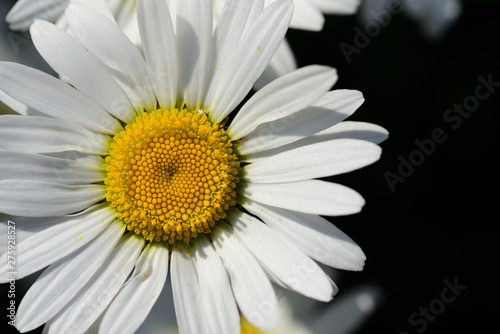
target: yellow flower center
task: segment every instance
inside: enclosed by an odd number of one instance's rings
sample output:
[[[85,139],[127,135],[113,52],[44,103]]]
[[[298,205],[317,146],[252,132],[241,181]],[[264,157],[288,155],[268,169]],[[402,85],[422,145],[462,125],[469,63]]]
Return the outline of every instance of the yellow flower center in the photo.
[[[217,220],[227,217],[225,211],[231,206],[235,204],[237,176],[239,163],[232,149],[232,144],[221,125],[211,124],[206,115],[193,111],[172,109],[174,110],[159,110],[139,116],[134,122],[113,138],[110,154],[106,159],[107,178],[105,182],[108,194],[106,199],[118,213],[118,217],[126,223],[127,229],[143,235],[148,241],[166,241],[170,243],[180,240],[187,242],[194,238],[200,233],[209,233]]]

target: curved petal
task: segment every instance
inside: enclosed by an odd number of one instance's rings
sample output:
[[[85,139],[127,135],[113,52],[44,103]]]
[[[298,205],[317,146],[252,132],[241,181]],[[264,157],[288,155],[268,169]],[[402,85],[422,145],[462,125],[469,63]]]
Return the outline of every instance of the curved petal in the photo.
[[[51,221],[53,225],[25,239],[17,244],[17,274],[16,278],[20,279],[33,273],[60,259],[78,249],[103,232],[116,216],[115,212],[104,204],[100,204],[92,207],[79,214],[69,216],[65,216],[44,218],[33,218],[33,220],[43,223]],[[4,283],[8,281],[7,272],[7,258],[5,253],[0,259],[0,283]]]
[[[240,103],[250,90],[255,82],[262,73],[279,46],[285,35],[293,10],[293,5],[291,1],[278,0],[266,8],[252,23],[242,37],[231,58],[224,64],[220,64],[208,89],[204,105],[210,112],[211,120],[216,123],[225,118]]]
[[[122,82],[122,88],[126,87],[130,90],[127,91],[134,107],[138,110],[142,109],[153,110],[156,108],[156,100],[150,83],[145,60],[137,48],[127,37],[119,27],[102,14],[90,7],[79,3],[70,3],[65,13],[69,24],[73,33],[79,42],[83,45],[96,57],[109,67],[117,72],[121,76],[117,79]]]
[[[211,1],[176,1],[172,3],[171,12],[174,17],[179,69],[178,73],[179,77],[179,84],[178,91],[179,97],[178,106],[182,106],[185,103],[188,109],[197,110],[201,105],[206,89],[207,82],[210,72],[211,74],[212,36],[213,29],[212,26],[213,18]]]
[[[87,163],[81,159],[79,160],[62,159],[40,155],[4,151],[0,151],[0,179],[21,180],[28,180],[48,182],[74,185],[75,184],[87,184],[101,181],[105,179],[106,174],[103,168],[104,162],[100,157],[102,165],[93,164]]]
[[[170,14],[166,1],[153,1],[143,0],[137,2],[137,13],[142,43],[143,47],[149,75],[158,100],[159,104],[162,109],[170,109],[175,107],[177,97],[178,75],[178,70],[179,66],[178,62],[177,47],[175,41],[175,36]]]
[[[303,181],[288,183],[263,184],[253,183],[246,183],[239,192],[244,196],[252,200],[272,206],[299,212],[322,215],[334,216],[354,214],[360,212],[365,202],[363,198],[355,191],[347,187],[334,183],[316,180]]]
[[[338,78],[336,70],[327,66],[311,65],[297,70],[279,78],[257,92],[243,106],[235,117],[228,129],[229,136],[234,140],[241,138],[253,131],[260,124],[288,116],[310,105],[326,93],[331,88]]]
[[[297,69],[297,64],[291,48],[286,39],[283,40],[280,46],[267,67],[262,74],[257,80],[254,85],[254,89],[259,90],[263,88],[263,87],[276,79]]]
[[[295,6],[294,15],[292,18],[290,25],[291,28],[298,29],[313,31],[318,31],[322,30],[325,20],[323,15],[320,10],[309,1],[303,0],[294,0]]]
[[[127,96],[109,73],[104,65],[94,57],[81,45],[68,34],[52,24],[44,21],[37,21],[31,26],[30,31],[34,44],[38,51],[47,62],[60,76],[65,81],[69,83],[83,93],[90,97],[112,115],[126,123],[132,122],[135,115],[134,110]]]
[[[229,334],[236,333],[240,333],[240,319],[237,308],[226,271],[222,262],[212,245],[204,235],[199,235],[193,247],[194,251],[193,261],[198,274],[202,306],[205,316],[206,322],[211,333],[225,333]]]
[[[22,103],[43,113],[55,118],[78,124],[88,129],[109,134],[116,134],[123,129],[116,119],[110,115],[95,102],[79,91],[67,84],[41,71],[19,64],[14,63],[0,62],[0,75],[2,79],[0,82],[0,89]]]
[[[348,236],[328,221],[320,216],[300,213],[268,206],[254,201],[246,200],[244,206],[250,213],[258,217],[273,229],[282,235],[287,237],[301,250],[307,255],[317,261],[338,269],[359,271],[363,269],[364,263],[366,257],[360,247]]]
[[[371,164],[379,159],[381,154],[381,150],[379,146],[366,141],[347,139],[330,140],[301,147],[297,149],[285,151],[273,156],[247,165],[242,170],[243,172],[242,177],[249,182],[258,183],[272,183],[293,182],[336,175],[349,172]]]
[[[111,301],[122,286],[128,276],[131,272],[144,246],[144,239],[134,233],[129,233],[120,238],[118,244],[113,251],[91,279],[68,304],[68,305],[51,320],[48,330],[48,334],[53,334],[78,332],[93,333],[86,331],[99,317]]]
[[[194,334],[203,332],[207,327],[204,313],[202,308],[200,287],[197,273],[193,262],[193,258],[192,254],[182,242],[179,242],[173,246],[171,261],[171,278],[173,297],[177,321],[180,333],[190,333]]]
[[[101,265],[116,245],[119,239],[115,235],[122,235],[126,225],[120,222],[111,224],[98,236],[77,251],[71,254],[48,267],[27,292],[19,306],[16,319],[16,327],[22,332],[33,330],[49,320],[59,312],[78,292],[82,288]]]
[[[327,129],[340,122],[355,112],[364,101],[362,93],[355,90],[335,90],[326,93],[319,101],[294,114],[259,125],[255,130],[243,138],[238,145],[238,151],[244,154],[249,154],[257,152],[264,151],[288,144],[312,135]]]
[[[290,289],[306,296],[317,300],[326,302],[331,300],[338,290],[333,282],[321,269],[315,262],[298,249],[286,239],[258,220],[247,214],[234,210],[230,215],[230,220],[236,233],[261,264],[268,272],[273,280],[284,287]]]
[[[103,318],[99,329],[104,333],[129,333],[133,334],[140,326],[147,316],[164,287],[168,271],[169,250],[167,245],[156,243],[150,243],[143,251],[136,264],[134,272],[132,276],[118,293],[108,308]]]
[[[75,150],[80,152],[100,155],[108,153],[110,140],[109,136],[93,132],[77,125],[61,120],[45,117],[9,115],[4,115],[0,117],[0,149],[11,151],[17,151],[33,153],[40,153],[57,152]]]
[[[46,182],[27,180],[2,180],[0,183],[0,212],[14,215],[30,217],[43,217],[75,213],[82,210],[103,199],[106,195],[106,191],[104,185],[77,185],[73,186]]]
[[[388,131],[380,126],[374,124],[362,122],[344,121],[333,126],[325,130],[319,132],[313,135],[288,144],[269,150],[247,155],[244,160],[255,162],[267,159],[281,153],[282,152],[301,148],[302,146],[315,144],[330,140],[349,139],[361,140],[371,142],[375,144],[379,144],[388,138]]]
[[[231,282],[231,287],[234,293],[235,299],[242,314],[249,322],[263,330],[271,332],[275,330],[279,319],[279,305],[273,288],[269,280],[260,265],[252,255],[235,235],[233,228],[219,221],[217,228],[216,226],[211,235],[215,249],[223,261]]]

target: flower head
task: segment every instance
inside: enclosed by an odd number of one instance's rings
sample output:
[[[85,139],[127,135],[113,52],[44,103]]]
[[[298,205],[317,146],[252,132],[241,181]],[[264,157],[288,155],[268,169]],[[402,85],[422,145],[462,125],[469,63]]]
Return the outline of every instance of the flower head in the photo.
[[[137,0],[138,20],[144,56],[113,21],[110,10],[72,1],[64,14],[72,35],[46,21],[35,21],[31,28],[34,44],[50,66],[60,75],[59,79],[19,64],[0,62],[0,98],[23,115],[0,115],[0,212],[11,215],[19,227],[17,279],[49,266],[31,288],[19,306],[16,326],[23,333],[46,323],[48,333],[85,332],[91,325],[104,333],[132,333],[141,325],[164,287],[169,270],[180,333],[238,333],[240,329],[239,312],[255,326],[270,331],[278,324],[278,308],[271,281],[314,299],[330,301],[338,288],[313,260],[346,270],[362,270],[365,256],[357,244],[319,215],[344,215],[359,212],[365,201],[358,193],[341,185],[314,179],[344,173],[373,163],[381,156],[378,144],[388,133],[376,125],[343,121],[364,102],[360,92],[346,90],[328,91],[338,78],[334,69],[323,66],[307,66],[274,81],[241,104],[282,41],[293,13],[292,1],[279,0],[264,8],[262,1],[228,0],[214,28],[210,2]],[[1,282],[8,282],[6,260],[1,263]]]

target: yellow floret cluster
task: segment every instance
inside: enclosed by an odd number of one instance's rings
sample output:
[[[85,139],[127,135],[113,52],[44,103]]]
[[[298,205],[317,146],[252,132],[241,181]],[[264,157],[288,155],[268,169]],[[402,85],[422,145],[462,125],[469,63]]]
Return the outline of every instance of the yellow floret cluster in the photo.
[[[107,178],[105,182],[108,194],[106,199],[118,213],[117,217],[125,222],[128,229],[142,235],[149,241],[164,241],[172,243],[179,239],[188,242],[201,233],[209,233],[218,219],[226,218],[226,209],[235,204],[237,176],[239,162],[233,151],[231,142],[220,124],[211,124],[206,115],[196,111],[175,110],[159,110],[141,115],[123,131],[114,137],[111,146],[110,154],[106,159]]]

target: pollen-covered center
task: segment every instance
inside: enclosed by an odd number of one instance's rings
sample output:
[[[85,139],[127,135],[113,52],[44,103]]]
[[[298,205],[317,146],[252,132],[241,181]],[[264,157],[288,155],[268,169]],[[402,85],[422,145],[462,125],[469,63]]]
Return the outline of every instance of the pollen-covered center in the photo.
[[[217,124],[211,124],[206,115],[191,111],[175,109],[171,111],[159,110],[141,115],[112,140],[110,155],[106,159],[107,178],[105,182],[108,194],[106,199],[118,213],[118,217],[126,223],[128,229],[142,235],[149,241],[165,241],[172,243],[177,240],[189,241],[200,233],[209,233],[217,220],[226,217],[225,211],[235,203],[235,189],[239,163],[232,149],[232,145],[223,128]]]

